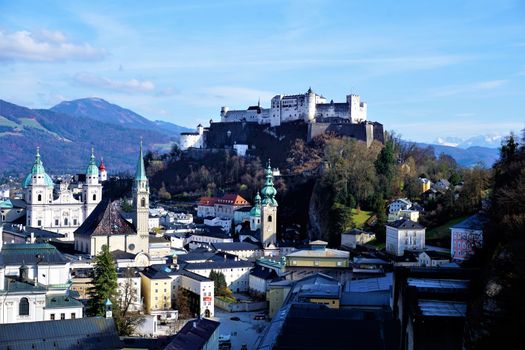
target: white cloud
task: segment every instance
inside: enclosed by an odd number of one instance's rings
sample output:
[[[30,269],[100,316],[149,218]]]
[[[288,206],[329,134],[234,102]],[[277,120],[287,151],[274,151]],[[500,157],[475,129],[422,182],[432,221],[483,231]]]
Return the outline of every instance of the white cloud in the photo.
[[[95,48],[87,43],[77,44],[68,42],[65,34],[59,31],[42,30],[42,31],[34,33],[27,31],[20,31],[12,32],[0,31],[0,61],[5,60],[44,62],[49,62],[75,60],[97,60],[102,58],[106,55],[104,50]]]
[[[148,80],[137,80],[139,79],[121,80],[112,79],[105,77],[101,77],[88,73],[79,73],[74,76],[74,81],[83,85],[90,86],[98,88],[102,88],[115,91],[129,93],[143,93],[155,91],[155,87],[154,83]]]
[[[497,89],[508,83],[508,80],[492,80],[490,81],[484,81],[466,84],[452,85],[435,89],[433,95],[437,97],[440,97],[457,95],[473,93],[485,91],[489,91]]]

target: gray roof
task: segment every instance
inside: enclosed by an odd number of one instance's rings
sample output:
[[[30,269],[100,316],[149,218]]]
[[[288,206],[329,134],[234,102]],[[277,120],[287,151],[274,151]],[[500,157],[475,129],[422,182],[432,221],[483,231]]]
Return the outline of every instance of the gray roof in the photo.
[[[136,234],[136,231],[133,225],[124,218],[120,209],[120,205],[118,201],[111,202],[107,200],[102,200],[95,208],[79,228],[75,231],[75,235],[99,236],[114,235],[129,235]]]
[[[201,350],[221,324],[219,322],[208,319],[202,318],[188,321],[181,330],[177,333],[173,339],[163,350]]]
[[[424,299],[418,301],[418,308],[420,312],[423,316],[444,317],[465,317],[467,310],[467,306],[465,302],[448,301],[438,300],[422,300]]]
[[[384,277],[372,278],[357,280],[352,280],[347,282],[344,289],[345,292],[364,292],[383,291],[388,290],[392,287],[393,283],[392,273],[387,273]]]
[[[397,220],[393,222],[389,223],[386,224],[386,226],[392,227],[400,229],[424,229],[425,227],[418,223],[410,220],[406,218],[402,218],[404,219]]]
[[[82,303],[79,301],[66,295],[50,295],[46,296],[46,307],[47,309],[52,308],[69,308],[67,307],[75,308],[82,307]]]
[[[37,264],[65,264],[67,261],[66,257],[52,245],[45,243],[37,243],[33,244],[4,244],[0,253],[0,258],[5,265],[20,265],[24,263],[30,265]]]
[[[114,250],[116,251],[111,251],[111,254],[115,260],[134,259],[136,256],[136,254],[131,253],[120,250]]]
[[[19,294],[17,293],[24,294],[44,294],[47,289],[40,285],[35,285],[33,282],[23,281],[16,277],[8,276],[5,280],[5,290],[0,290],[0,294]]]
[[[235,268],[242,268],[253,267],[254,263],[249,261],[243,260],[236,260],[227,259],[222,261],[212,261],[200,263],[190,263],[185,266],[185,270],[193,270],[214,269]]]
[[[462,229],[479,230],[483,230],[484,226],[488,221],[487,217],[484,216],[480,214],[474,214],[476,215],[471,216],[457,224],[451,227],[451,229]]]
[[[227,242],[225,243],[212,243],[213,247],[218,250],[229,251],[251,250],[256,250],[261,249],[256,245],[251,243],[245,242]]]
[[[68,349],[96,350],[103,349],[121,349],[122,345],[112,318],[90,317],[85,318],[48,321],[30,322],[6,324],[0,324],[0,349],[32,350],[37,349],[41,350]]]

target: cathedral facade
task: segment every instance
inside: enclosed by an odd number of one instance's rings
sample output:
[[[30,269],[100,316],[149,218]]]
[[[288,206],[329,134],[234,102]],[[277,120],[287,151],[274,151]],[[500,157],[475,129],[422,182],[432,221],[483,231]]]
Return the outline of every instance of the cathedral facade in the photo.
[[[99,181],[99,172],[92,149],[89,163],[86,172],[86,178],[80,194],[74,194],[68,182],[61,182],[56,191],[52,178],[46,173],[38,148],[31,172],[23,180],[24,199],[27,204],[26,213],[26,227],[36,227],[66,235],[64,240],[70,241],[74,239],[73,232],[80,226],[102,199],[102,186]]]

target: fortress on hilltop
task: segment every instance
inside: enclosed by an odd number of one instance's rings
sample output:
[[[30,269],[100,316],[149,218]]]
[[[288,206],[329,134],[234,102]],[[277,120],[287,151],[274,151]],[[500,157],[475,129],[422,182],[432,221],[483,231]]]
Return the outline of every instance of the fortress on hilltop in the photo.
[[[380,142],[384,141],[383,127],[381,123],[367,121],[367,102],[360,102],[360,96],[354,94],[346,95],[346,102],[328,102],[325,97],[314,92],[310,88],[306,93],[294,95],[277,95],[271,99],[270,108],[262,108],[260,102],[255,106],[251,106],[244,110],[232,110],[225,106],[221,107],[220,113],[221,121],[217,122],[210,121],[210,127],[197,126],[196,132],[181,133],[180,140],[180,148],[184,151],[191,149],[233,149],[240,155],[244,155],[257,146],[258,140],[262,137],[272,136],[280,141],[284,138],[300,138],[307,142],[316,136],[327,133],[351,137],[366,142],[369,146],[374,139]]]

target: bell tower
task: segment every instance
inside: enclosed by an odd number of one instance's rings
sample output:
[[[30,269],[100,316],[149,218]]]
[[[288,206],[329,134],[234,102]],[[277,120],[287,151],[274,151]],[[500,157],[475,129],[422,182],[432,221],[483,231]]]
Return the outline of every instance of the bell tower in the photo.
[[[136,229],[138,237],[138,242],[137,250],[139,251],[148,252],[149,238],[148,217],[149,219],[149,183],[146,175],[143,157],[142,141],[141,139],[139,156],[137,164],[133,188],[133,223]]]
[[[86,180],[83,186],[83,196],[84,204],[85,208],[84,219],[88,217],[101,200],[102,198],[102,186],[99,182],[99,172],[98,168],[96,164],[94,153],[94,149],[92,147],[90,161],[86,170]]]
[[[267,167],[265,171],[265,177],[266,179],[265,184],[261,191],[262,196],[261,215],[261,235],[260,240],[263,246],[266,247],[270,244],[276,244],[277,238],[277,210],[278,204],[275,198],[277,192],[273,184],[273,172],[269,161],[268,159]]]

